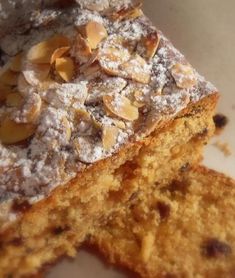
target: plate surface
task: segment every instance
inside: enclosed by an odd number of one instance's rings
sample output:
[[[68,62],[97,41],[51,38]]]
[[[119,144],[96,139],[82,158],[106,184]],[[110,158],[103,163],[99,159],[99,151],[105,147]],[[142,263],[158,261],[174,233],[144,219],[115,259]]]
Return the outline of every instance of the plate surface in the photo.
[[[229,0],[225,1],[217,0],[183,0],[179,1],[169,0],[145,0],[144,8],[145,12],[159,29],[160,29],[170,38],[177,48],[181,50],[192,64],[196,67],[201,74],[205,75],[207,79],[212,81],[219,89],[221,93],[221,97],[218,111],[226,115],[229,119],[229,123],[222,135],[214,138],[206,150],[204,163],[208,166],[221,172],[223,172],[235,178],[235,88],[234,84],[235,78],[235,55],[234,51],[235,41],[235,19],[234,15],[235,5],[235,0]],[[111,268],[104,264],[95,257],[85,251],[80,251],[75,260],[65,260],[53,268],[46,278],[73,278],[84,277],[89,278],[100,277],[119,278],[127,277],[127,275]],[[227,143],[231,151],[231,155],[227,157],[213,144],[217,142]]]

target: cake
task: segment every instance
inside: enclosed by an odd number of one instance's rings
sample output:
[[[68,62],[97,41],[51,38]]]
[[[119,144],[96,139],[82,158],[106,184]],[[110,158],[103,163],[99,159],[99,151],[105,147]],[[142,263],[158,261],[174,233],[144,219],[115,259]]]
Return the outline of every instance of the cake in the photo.
[[[150,187],[146,185],[146,190],[138,191],[130,203],[121,210],[112,214],[102,228],[96,229],[90,239],[89,244],[96,247],[113,264],[126,267],[142,277],[205,277],[212,278],[221,277],[232,278],[235,274],[235,239],[234,235],[235,225],[234,217],[235,201],[235,181],[219,173],[203,167],[197,167],[184,173],[180,179],[174,181],[168,185],[162,186],[156,185]]]
[[[139,2],[127,0],[117,1],[113,0],[61,1],[46,1],[40,6],[41,1],[25,1],[7,1],[2,4],[0,41],[2,66],[0,74],[0,271],[0,277],[20,277],[36,273],[44,265],[55,261],[63,255],[74,256],[77,248],[95,227],[99,226],[114,209],[119,210],[132,199],[134,193],[149,184],[168,184],[201,160],[202,149],[214,132],[213,116],[218,97],[217,89],[197,73],[185,58],[160,31],[155,28],[143,13]]]

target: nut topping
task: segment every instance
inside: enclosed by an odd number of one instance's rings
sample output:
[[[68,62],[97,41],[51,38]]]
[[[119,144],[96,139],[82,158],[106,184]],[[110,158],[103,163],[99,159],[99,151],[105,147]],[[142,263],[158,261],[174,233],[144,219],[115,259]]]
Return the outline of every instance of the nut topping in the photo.
[[[63,80],[68,82],[72,80],[74,74],[75,68],[73,60],[69,57],[62,57],[64,58],[60,58],[56,59],[55,64],[55,68],[57,72],[59,75]]]
[[[121,65],[120,68],[125,74],[127,77],[133,80],[144,84],[148,84],[150,80],[151,73],[150,68],[147,64],[146,61],[137,54],[136,54],[132,56],[131,59]]]
[[[10,69],[15,72],[20,72],[21,70],[21,69],[23,54],[21,53],[12,58],[12,60],[10,62]]]
[[[51,58],[50,63],[53,64],[56,60],[56,59],[60,58],[69,51],[70,47],[61,47],[57,49],[56,49],[52,55]]]
[[[184,89],[189,89],[197,84],[197,80],[193,69],[190,65],[186,65],[177,63],[171,69],[171,73],[178,87]]]
[[[7,69],[1,73],[0,78],[0,83],[7,85],[13,86],[17,85],[18,79],[18,73],[14,72],[9,69]]]
[[[157,31],[151,33],[144,36],[143,36],[138,46],[138,50],[139,50],[141,56],[148,60],[151,60],[154,56],[158,48],[160,42],[160,38],[158,35]]]
[[[96,49],[98,45],[101,41],[107,37],[107,32],[103,25],[99,23],[94,21],[90,21],[82,28],[85,29],[81,31],[83,36],[87,39],[88,43],[91,48],[92,49]]]
[[[103,146],[106,151],[108,151],[115,145],[117,141],[117,137],[119,132],[118,128],[114,126],[104,126],[103,129],[102,138]]]
[[[6,105],[9,107],[20,107],[23,103],[23,97],[19,94],[21,93],[15,92],[13,93],[11,93],[7,95],[6,101]]]
[[[131,104],[130,100],[123,96],[119,95],[112,96],[108,95],[104,95],[106,96],[103,96],[103,101],[106,109],[114,115],[129,121],[133,121],[138,119],[139,115],[138,108],[137,108]]]
[[[64,36],[60,35],[58,35],[46,41],[41,42],[30,49],[27,54],[27,59],[33,63],[41,64],[45,64],[50,63],[51,59],[52,56],[56,49],[63,47],[67,47],[71,45],[68,38]]]
[[[25,79],[30,85],[35,86],[39,86],[41,82],[42,82],[47,79],[50,71],[50,65],[48,64],[35,64],[28,62],[26,62],[24,66],[23,73]],[[21,82],[24,82],[23,81],[21,78]],[[23,84],[21,83],[21,84],[22,86]]]
[[[35,130],[35,126],[31,124],[17,123],[12,120],[8,118],[7,118],[1,122],[0,127],[0,141],[4,144],[14,144],[22,141],[27,139],[34,134]]]
[[[73,47],[73,55],[77,58],[80,63],[88,62],[91,57],[92,53],[91,48],[86,40],[79,34],[76,37],[74,46]]]

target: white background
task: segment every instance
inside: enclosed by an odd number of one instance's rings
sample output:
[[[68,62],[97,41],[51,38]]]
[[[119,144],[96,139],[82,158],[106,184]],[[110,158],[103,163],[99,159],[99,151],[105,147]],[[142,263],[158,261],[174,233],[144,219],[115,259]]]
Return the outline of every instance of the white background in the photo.
[[[200,73],[204,75],[218,87],[221,93],[221,97],[218,111],[223,113],[229,118],[230,122],[222,136],[214,138],[211,143],[207,148],[205,154],[205,164],[210,167],[234,177],[235,179],[235,15],[235,0],[196,0],[146,0],[144,6],[145,12],[155,24],[160,29],[170,38],[177,48],[181,50],[192,64],[197,68]],[[124,274],[104,264],[95,257],[89,254],[85,251],[80,251],[76,259],[72,261],[65,260],[52,269],[47,278],[78,278],[82,277],[91,278],[107,278],[105,277],[115,278],[128,277]],[[225,157],[223,153],[211,144],[219,140],[228,144],[232,152],[231,156]]]

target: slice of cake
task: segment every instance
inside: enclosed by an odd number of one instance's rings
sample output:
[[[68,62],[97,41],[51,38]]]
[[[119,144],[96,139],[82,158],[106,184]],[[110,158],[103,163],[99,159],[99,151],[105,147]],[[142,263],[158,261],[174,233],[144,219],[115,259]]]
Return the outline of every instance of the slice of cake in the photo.
[[[6,1],[2,7],[8,13],[0,15],[1,33],[1,60],[3,64],[0,74],[0,266],[0,277],[18,277],[36,272],[45,264],[54,261],[64,254],[75,255],[75,247],[82,243],[94,226],[103,221],[112,211],[132,199],[134,193],[149,184],[157,183],[165,184],[177,178],[183,172],[200,161],[202,149],[214,132],[213,116],[218,97],[217,90],[194,70],[184,57],[172,45],[149,21],[143,14],[137,1],[80,0],[61,9],[57,6],[34,6],[33,12],[27,5],[28,1]],[[16,3],[20,16],[14,17]],[[64,6],[66,1],[58,1]]]
[[[235,204],[235,181],[221,174],[202,167],[199,167],[184,174],[180,180],[176,180],[160,189],[158,185],[150,187],[146,184],[146,190],[141,190],[136,193],[129,205],[110,216],[106,224],[101,228],[96,230],[90,240],[90,244],[96,246],[108,259],[113,264],[124,266],[137,273],[142,277],[199,277],[218,278],[222,277],[231,278],[235,275],[235,220],[234,216]]]

